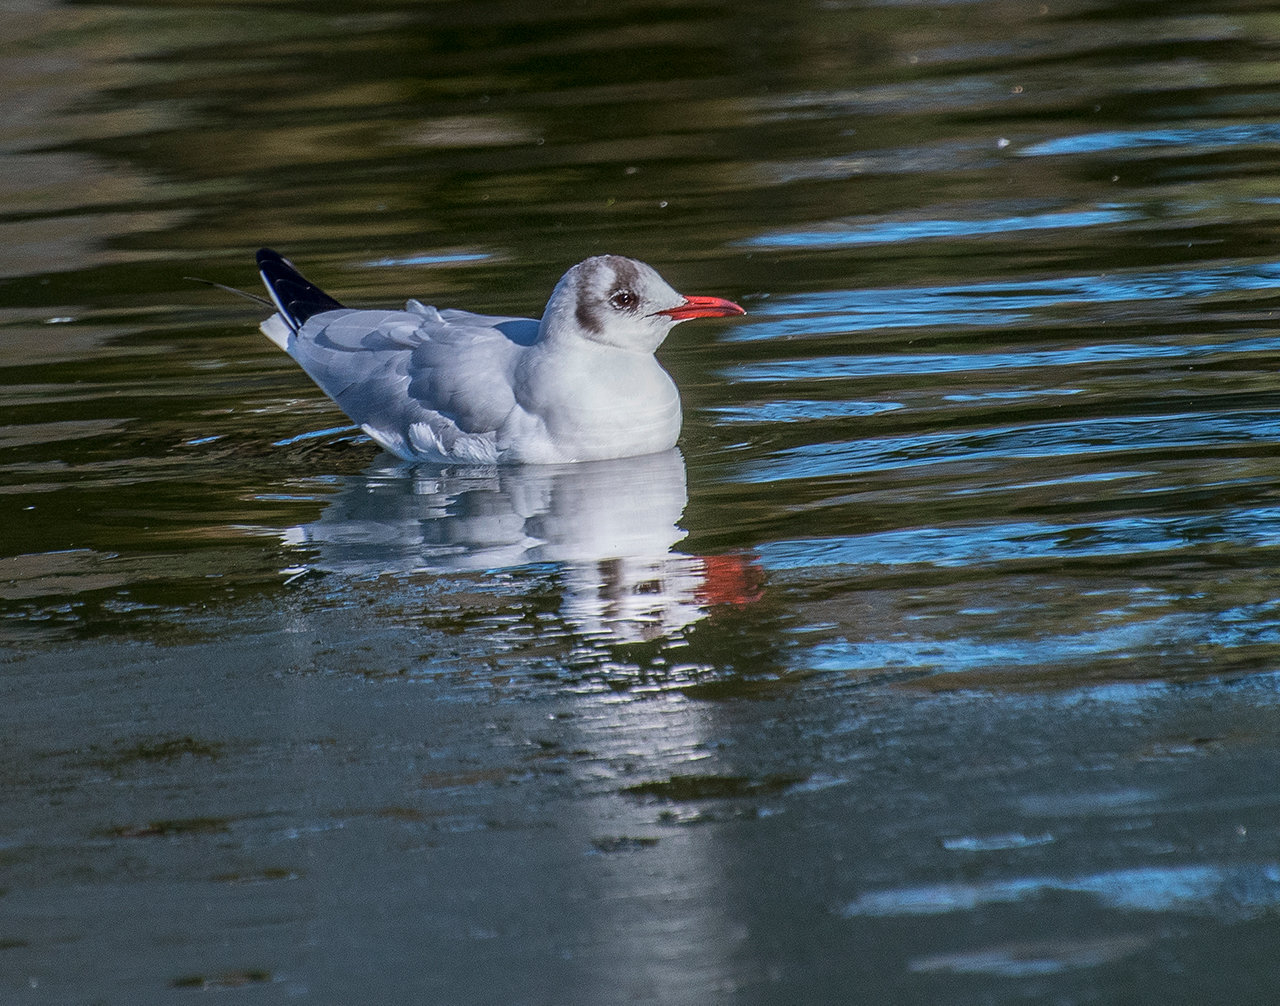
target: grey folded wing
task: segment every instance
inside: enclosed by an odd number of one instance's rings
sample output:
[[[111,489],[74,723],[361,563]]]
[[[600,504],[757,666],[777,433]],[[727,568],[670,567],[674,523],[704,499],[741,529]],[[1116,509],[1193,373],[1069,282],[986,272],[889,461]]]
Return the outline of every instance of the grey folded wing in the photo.
[[[499,451],[497,434],[517,404],[513,385],[518,356],[535,339],[539,323],[529,319],[483,316],[461,311],[438,311],[411,301],[405,311],[333,310],[312,316],[288,342],[288,351],[319,386],[356,422],[384,447],[403,458],[442,461],[495,462]]]

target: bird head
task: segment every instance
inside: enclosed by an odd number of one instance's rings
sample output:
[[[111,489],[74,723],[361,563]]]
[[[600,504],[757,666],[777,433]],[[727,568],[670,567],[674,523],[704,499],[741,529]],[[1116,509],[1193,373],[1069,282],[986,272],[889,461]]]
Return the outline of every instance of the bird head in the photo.
[[[736,303],[716,297],[685,296],[672,289],[653,268],[636,260],[611,254],[589,258],[570,269],[561,279],[550,298],[541,323],[540,339],[578,338],[624,350],[651,353],[660,345],[675,324],[698,317],[720,317],[746,314]]]

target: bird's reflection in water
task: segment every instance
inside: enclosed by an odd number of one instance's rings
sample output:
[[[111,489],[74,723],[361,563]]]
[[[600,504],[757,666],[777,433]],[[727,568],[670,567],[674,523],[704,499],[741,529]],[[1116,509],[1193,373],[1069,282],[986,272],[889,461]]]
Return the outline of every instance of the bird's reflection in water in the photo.
[[[374,465],[362,476],[348,480],[316,521],[285,531],[286,542],[312,551],[310,567],[360,578],[395,573],[495,570],[542,563],[556,564],[562,586],[560,615],[576,633],[615,642],[640,642],[671,636],[703,617],[712,606],[750,602],[757,580],[742,573],[747,560],[734,556],[697,557],[674,550],[687,533],[678,525],[687,502],[686,468],[676,449],[658,454],[608,461],[556,466],[504,466],[440,469],[389,464]]]

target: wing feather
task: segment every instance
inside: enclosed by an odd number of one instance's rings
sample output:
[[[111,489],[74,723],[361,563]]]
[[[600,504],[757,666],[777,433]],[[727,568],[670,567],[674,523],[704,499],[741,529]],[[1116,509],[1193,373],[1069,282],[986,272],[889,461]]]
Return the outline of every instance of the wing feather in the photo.
[[[537,334],[536,320],[483,316],[461,311],[439,311],[411,301],[405,311],[333,310],[314,315],[300,327],[286,348],[314,381],[356,422],[384,447],[402,457],[492,463],[499,455],[498,432],[518,408],[514,392],[514,374],[520,352]]]

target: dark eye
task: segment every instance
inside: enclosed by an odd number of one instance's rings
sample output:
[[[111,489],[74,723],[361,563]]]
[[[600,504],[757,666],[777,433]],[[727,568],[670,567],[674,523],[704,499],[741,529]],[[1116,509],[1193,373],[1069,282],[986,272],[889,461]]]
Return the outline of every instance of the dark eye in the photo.
[[[609,300],[610,304],[615,308],[619,310],[629,310],[636,306],[638,299],[635,293],[630,290],[623,289],[617,291],[612,294]]]

